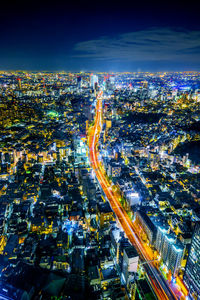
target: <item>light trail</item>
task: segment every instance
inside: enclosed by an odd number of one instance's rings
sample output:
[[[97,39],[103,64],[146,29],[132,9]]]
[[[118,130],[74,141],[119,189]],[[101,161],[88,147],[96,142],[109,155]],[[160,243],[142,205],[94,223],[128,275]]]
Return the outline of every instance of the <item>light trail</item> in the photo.
[[[97,147],[100,133],[102,128],[102,100],[101,98],[103,93],[104,92],[100,91],[97,97],[96,112],[95,119],[95,123],[91,130],[89,135],[88,140],[90,155],[91,164],[98,180],[109,202],[126,235],[130,241],[134,246],[137,250],[141,258],[147,263],[144,267],[146,270],[152,288],[158,299],[163,300],[168,299],[172,300],[179,299],[170,288],[169,284],[165,281],[153,262],[150,262],[152,259],[140,238],[137,234],[137,230],[124,209],[121,205],[118,199],[119,197],[112,189],[110,184],[101,169],[100,164],[98,160],[98,155],[96,147]]]

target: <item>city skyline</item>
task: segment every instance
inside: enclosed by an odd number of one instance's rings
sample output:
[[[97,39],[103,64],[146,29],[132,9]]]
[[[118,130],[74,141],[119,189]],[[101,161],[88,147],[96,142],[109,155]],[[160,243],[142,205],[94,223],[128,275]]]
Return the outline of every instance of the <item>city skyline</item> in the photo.
[[[7,300],[39,300],[57,299],[68,300],[200,300],[200,69],[200,23],[199,19],[200,3],[193,0],[185,4],[179,0],[160,1],[84,0],[68,1],[12,0],[1,3],[0,10],[0,235],[0,298]]]
[[[200,72],[152,73],[118,73],[20,72],[0,72],[0,259],[0,294],[4,299],[29,300],[39,297],[44,300],[52,298],[89,300],[112,299],[124,299],[195,300],[199,299],[200,237],[199,223],[200,217],[200,162],[199,158],[200,140]]]

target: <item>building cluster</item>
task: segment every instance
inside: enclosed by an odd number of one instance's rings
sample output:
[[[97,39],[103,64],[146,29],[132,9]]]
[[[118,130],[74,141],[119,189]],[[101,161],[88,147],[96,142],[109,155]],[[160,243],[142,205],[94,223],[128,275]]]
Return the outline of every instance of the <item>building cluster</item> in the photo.
[[[142,242],[153,252],[152,257],[157,260],[163,276],[176,283],[184,290],[188,289],[191,298],[197,299],[200,294],[199,290],[200,286],[197,271],[199,263],[196,258],[196,269],[192,269],[194,265],[194,253],[198,257],[200,250],[194,240],[198,233],[197,225],[200,219],[199,207],[200,203],[199,185],[200,171],[199,151],[200,147],[200,74],[193,72],[183,73],[136,73],[116,74],[114,78],[115,88],[104,86],[104,124],[100,139],[99,157],[106,172],[114,184],[114,188],[121,193],[121,202],[140,233]]]
[[[110,252],[110,240],[109,233],[104,230],[114,218],[108,203],[104,203],[100,195],[99,187],[92,177],[87,154],[86,137],[89,122],[93,120],[98,77],[90,74],[52,73],[1,72],[0,77],[0,124],[1,128],[0,143],[0,267],[1,271],[0,294],[5,299],[52,299],[56,297],[64,299],[87,299],[103,299],[105,293],[113,299],[124,299],[125,293],[121,286],[120,279],[112,260]]]
[[[115,191],[119,193],[121,203],[136,227],[142,242],[149,250],[162,275],[169,280],[180,284],[182,289],[188,289],[191,299],[200,299],[200,228],[199,224],[200,218],[200,163],[196,154],[200,141],[199,121],[200,98],[200,73],[116,73],[110,74],[74,73],[0,72],[0,271],[0,295],[6,299],[146,299],[154,297],[145,274],[144,263],[134,247],[125,235],[108,202],[105,195],[90,166],[87,141],[87,134],[94,122],[96,97],[99,90],[103,89],[103,126],[99,141],[98,157]]]

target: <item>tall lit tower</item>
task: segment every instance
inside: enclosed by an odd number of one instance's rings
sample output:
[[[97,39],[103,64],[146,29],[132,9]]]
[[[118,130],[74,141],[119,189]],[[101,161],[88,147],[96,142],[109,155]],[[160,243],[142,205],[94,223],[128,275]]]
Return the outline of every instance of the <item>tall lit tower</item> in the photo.
[[[200,299],[200,222],[197,222],[195,228],[192,240],[191,247],[188,258],[185,271],[184,277],[184,281],[189,290],[190,294],[194,296],[195,299]]]
[[[95,88],[98,83],[98,76],[96,75],[91,74],[90,81],[90,85],[94,90]]]
[[[21,78],[16,79],[18,80],[18,86],[21,91]]]
[[[77,85],[78,89],[81,89],[82,77],[81,76],[77,76]]]

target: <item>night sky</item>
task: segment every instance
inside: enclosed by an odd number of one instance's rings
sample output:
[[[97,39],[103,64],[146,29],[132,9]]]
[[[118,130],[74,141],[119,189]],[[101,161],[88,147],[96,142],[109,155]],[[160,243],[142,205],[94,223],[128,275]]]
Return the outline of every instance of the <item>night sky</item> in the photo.
[[[154,2],[150,1],[132,0],[130,5],[127,0],[115,1],[111,0],[95,1],[80,0],[66,1],[25,1],[8,1],[0,6],[0,70],[13,70],[18,69],[22,70],[71,71],[154,71],[169,71],[200,70],[200,3],[196,4],[193,0],[184,5],[182,1],[166,1]]]

